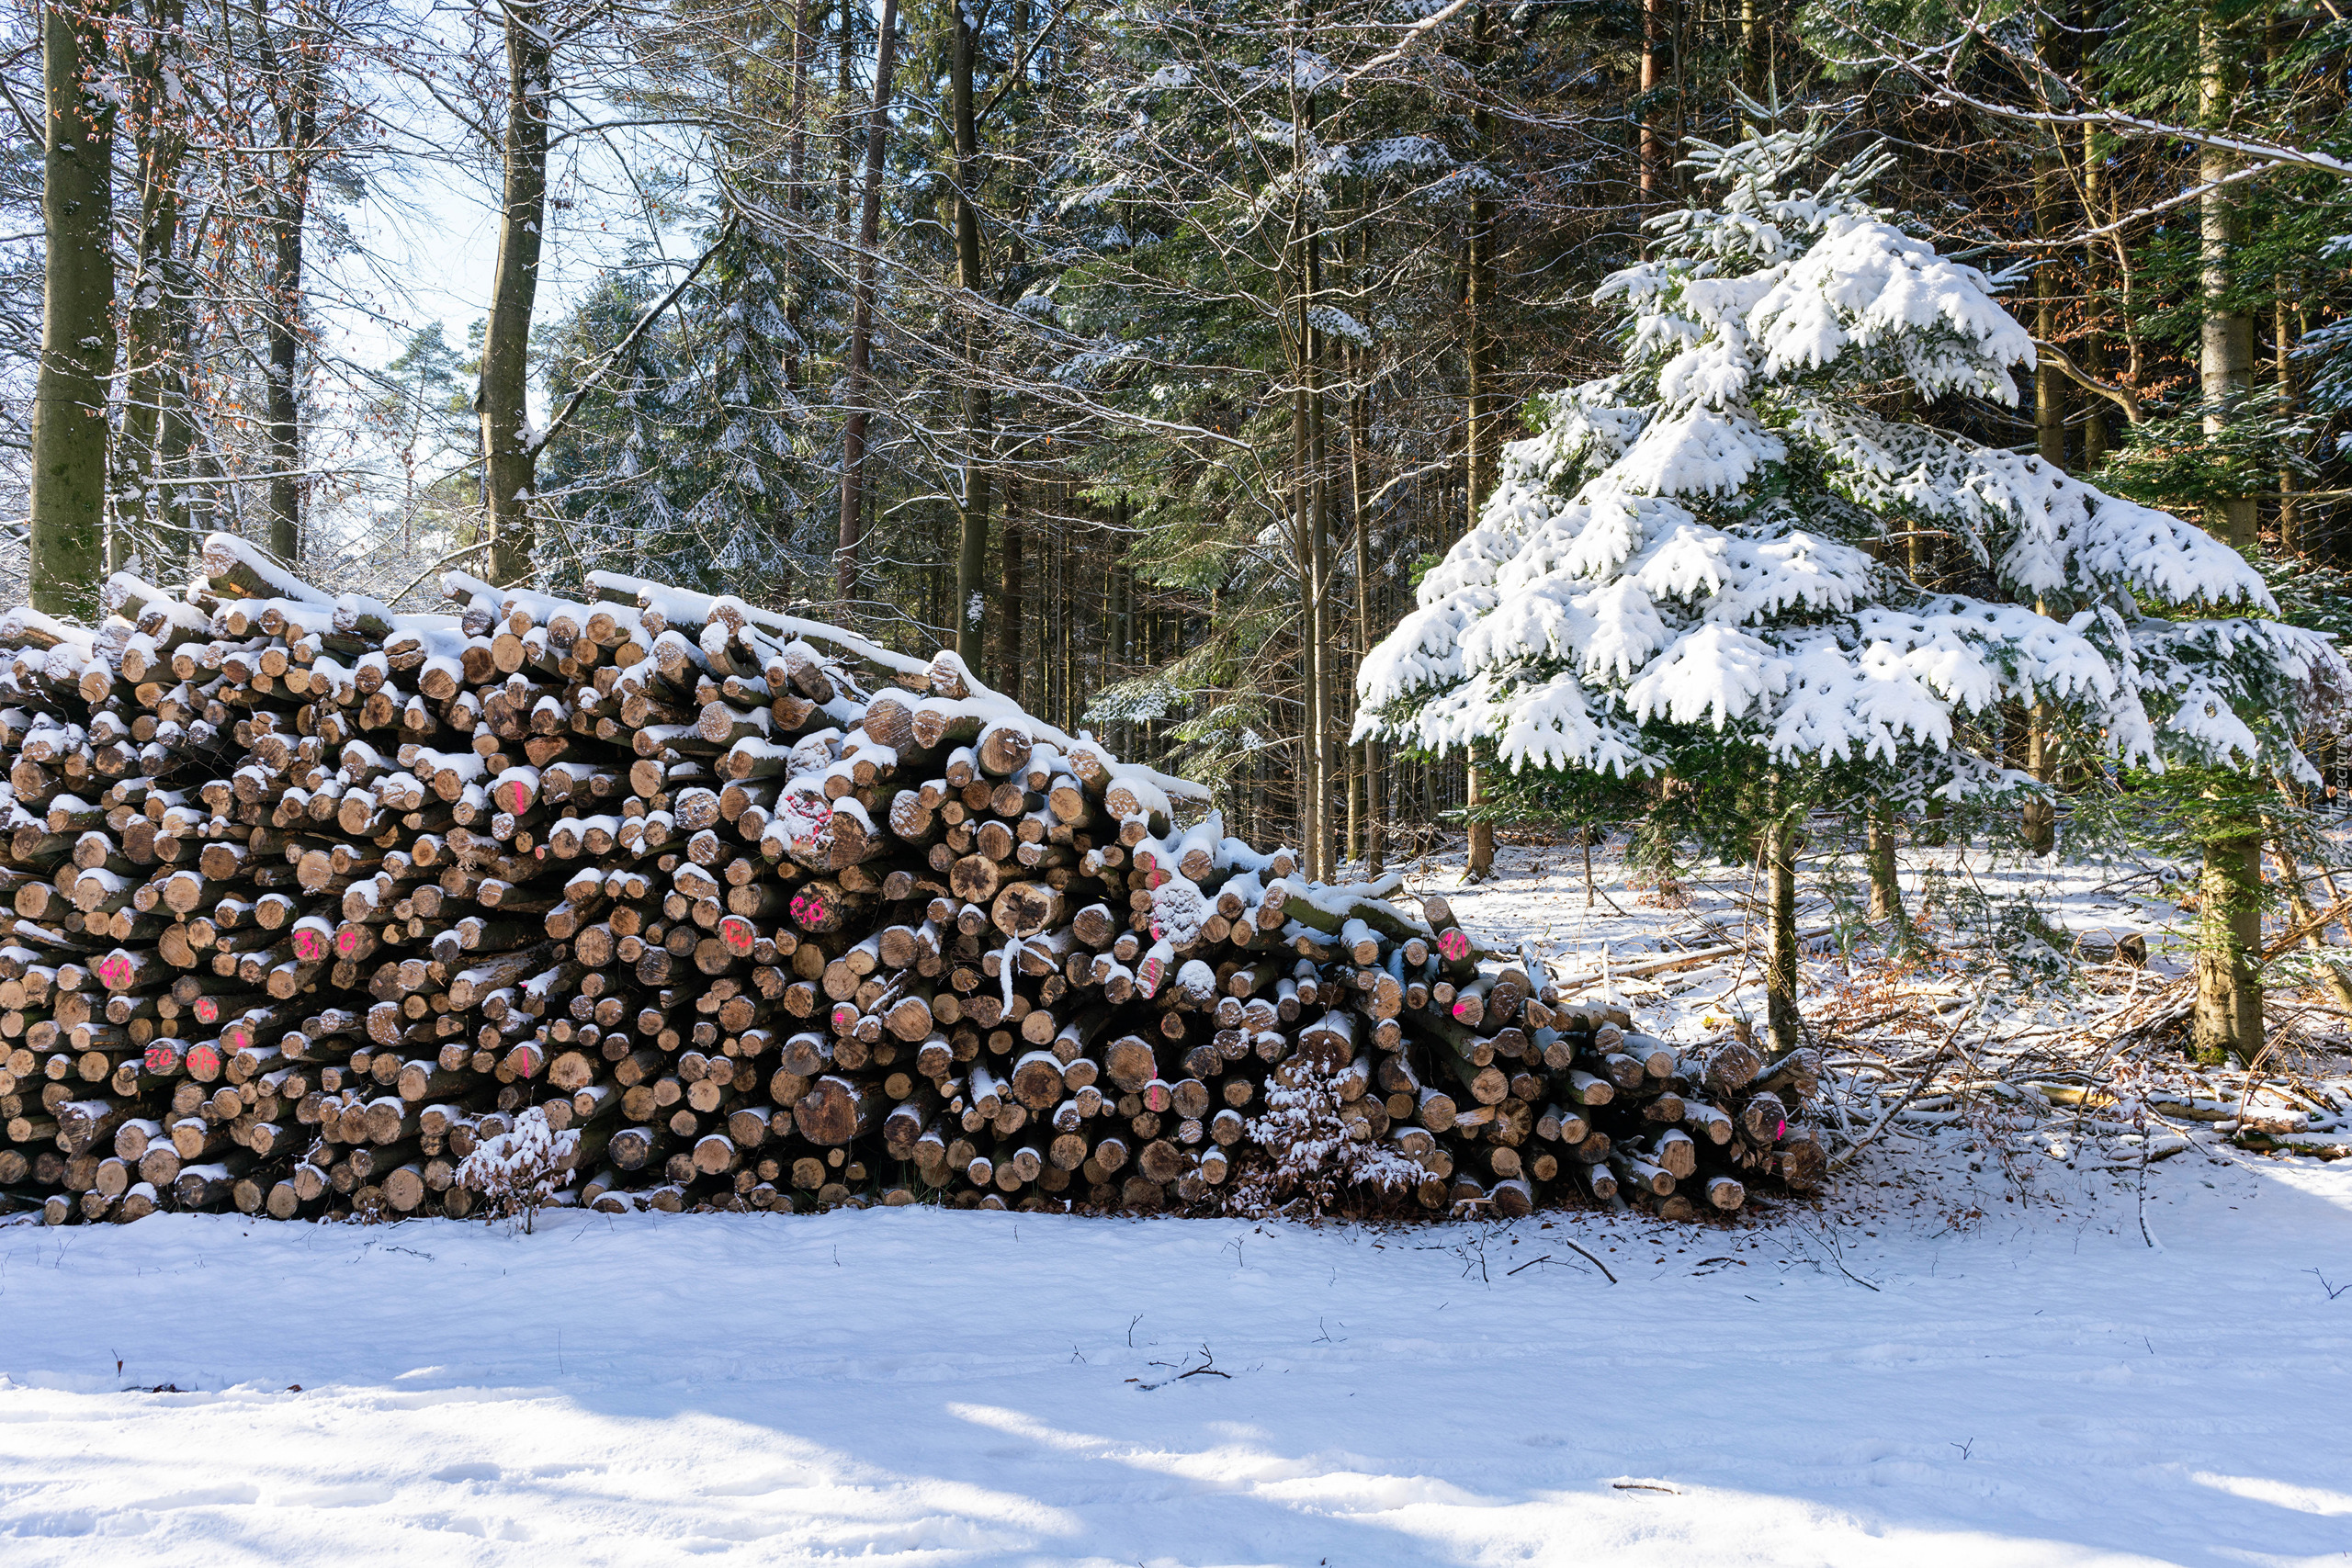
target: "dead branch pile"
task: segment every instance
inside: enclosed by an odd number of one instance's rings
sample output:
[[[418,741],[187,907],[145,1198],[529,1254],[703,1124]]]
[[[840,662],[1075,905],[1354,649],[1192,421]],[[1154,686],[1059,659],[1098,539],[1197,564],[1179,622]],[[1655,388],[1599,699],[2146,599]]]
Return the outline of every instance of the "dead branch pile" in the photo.
[[[272,1215],[466,1213],[482,1201],[470,1168],[601,1208],[786,1208],[933,1200],[964,1206],[1487,1208],[1510,1215],[1570,1193],[1675,1214],[1737,1209],[1756,1179],[1813,1186],[1826,1162],[1799,1115],[1817,1069],[1808,1053],[1770,1064],[1736,1043],[1697,1060],[1562,992],[1535,957],[1478,953],[1441,905],[1416,916],[1385,900],[1396,883],[1328,887],[1225,833],[1197,790],[1046,726],[978,683],[952,653],[919,662],[832,627],[610,574],[591,579],[592,604],[446,577],[459,614],[420,616],[310,588],[229,536],[212,537],[201,577],[176,593],[117,576],[95,632],[20,610],[0,621],[0,750],[9,767],[0,891],[0,1190],[61,1223],[224,1207]]]

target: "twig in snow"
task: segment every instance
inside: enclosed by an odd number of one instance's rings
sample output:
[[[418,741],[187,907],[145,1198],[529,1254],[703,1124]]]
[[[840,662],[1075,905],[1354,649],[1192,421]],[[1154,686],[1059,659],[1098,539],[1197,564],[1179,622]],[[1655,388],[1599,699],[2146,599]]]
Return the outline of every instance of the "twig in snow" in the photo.
[[[1595,1265],[1612,1286],[1618,1281],[1599,1258],[1573,1241],[1563,1238],[1563,1243]]]
[[[2322,1285],[2331,1302],[2347,1292],[2352,1292],[2352,1283],[2340,1287],[2335,1286],[2314,1267],[2304,1271],[2312,1273]]]
[[[1826,1231],[1820,1235],[1815,1235],[1802,1225],[1795,1225],[1798,1232],[1820,1243],[1831,1257],[1833,1264],[1838,1271],[1850,1280],[1876,1292],[1880,1292],[1880,1287],[1852,1272],[1842,1261],[1842,1249],[1832,1235]]]

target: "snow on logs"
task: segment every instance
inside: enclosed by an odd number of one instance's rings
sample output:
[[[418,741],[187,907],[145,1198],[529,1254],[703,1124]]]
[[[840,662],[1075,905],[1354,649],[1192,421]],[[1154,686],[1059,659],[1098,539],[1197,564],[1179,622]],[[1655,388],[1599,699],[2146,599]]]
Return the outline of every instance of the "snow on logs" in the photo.
[[[605,573],[586,604],[447,576],[458,615],[408,615],[301,584],[232,537],[212,537],[198,579],[175,593],[119,575],[95,632],[20,610],[0,618],[0,1195],[59,1223],[226,1206],[252,1214],[467,1213],[458,1163],[535,1106],[570,1145],[567,1201],[602,1207],[797,1209],[841,1203],[1266,1209],[1302,1196],[1329,1208],[1522,1211],[1555,1199],[1635,1204],[1668,1216],[1740,1208],[1749,1183],[1817,1184],[1826,1162],[1801,1119],[1814,1065],[1726,1044],[1698,1059],[1638,1032],[1625,1013],[1564,996],[1538,959],[1479,953],[1440,902],[1414,915],[1388,901],[1396,882],[1328,887],[1227,833],[1196,790],[1045,725],[978,682],[951,652],[923,663],[829,626]]]

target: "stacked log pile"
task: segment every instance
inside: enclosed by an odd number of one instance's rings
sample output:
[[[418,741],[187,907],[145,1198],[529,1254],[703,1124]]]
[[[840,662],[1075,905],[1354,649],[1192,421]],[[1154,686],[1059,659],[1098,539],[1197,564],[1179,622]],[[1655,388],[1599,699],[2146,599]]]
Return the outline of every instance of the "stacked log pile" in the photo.
[[[1042,724],[978,683],[951,653],[918,661],[827,626],[605,573],[586,604],[447,576],[456,615],[410,615],[301,583],[232,536],[212,537],[198,579],[175,592],[118,575],[95,632],[19,609],[0,622],[0,755],[8,764],[0,882],[0,1198],[38,1204],[51,1222],[133,1219],[159,1209],[463,1215],[478,1202],[460,1162],[533,1108],[564,1138],[571,1201],[603,1208],[785,1208],[935,1201],[967,1206],[1250,1207],[1309,1191],[1359,1204],[1518,1213],[1571,1194],[1674,1214],[1736,1210],[1758,1179],[1810,1188],[1826,1165],[1800,1116],[1815,1067],[1805,1053],[1769,1064],[1736,1043],[1694,1058],[1638,1032],[1625,1013],[1564,995],[1534,955],[1480,953],[1437,903],[1414,915],[1388,901],[1396,883],[1328,887],[1227,834],[1196,789]]]

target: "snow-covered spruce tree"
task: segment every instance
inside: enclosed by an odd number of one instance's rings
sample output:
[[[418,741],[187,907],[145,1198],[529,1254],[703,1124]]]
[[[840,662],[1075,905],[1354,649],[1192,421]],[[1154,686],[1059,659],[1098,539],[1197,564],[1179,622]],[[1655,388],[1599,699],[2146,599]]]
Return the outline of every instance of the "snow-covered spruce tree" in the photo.
[[[2002,708],[2037,710],[2088,763],[2309,774],[2293,738],[2345,673],[2325,638],[2277,622],[2262,580],[2239,554],[2177,517],[2092,489],[2039,460],[1871,412],[1905,386],[1926,403],[1950,393],[2016,400],[2012,367],[2031,365],[2032,344],[1977,270],[1945,260],[1864,199],[1883,158],[1866,153],[1804,190],[1795,177],[1821,158],[1826,137],[1813,126],[1699,150],[1690,164],[1719,202],[1655,220],[1655,258],[1608,279],[1599,297],[1624,304],[1622,371],[1542,400],[1539,434],[1511,446],[1482,518],[1421,584],[1418,606],[1363,664],[1359,729],[1440,751],[1476,747],[1506,766],[1628,778],[1648,773],[1751,797],[1770,892],[1770,1026],[1776,1046],[1796,1042],[1793,835],[1800,816],[1816,802],[2030,799],[2048,787],[2002,764],[1995,733]],[[2199,970],[2199,1043],[2249,1054],[2258,1048],[2260,1003],[2244,922]],[[2209,852],[2209,881],[2235,908],[2253,908],[2261,875],[2251,836]],[[1917,531],[1934,531],[1969,593],[1925,592],[1898,564]]]

